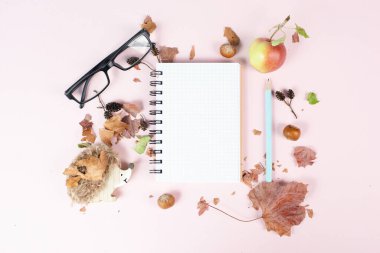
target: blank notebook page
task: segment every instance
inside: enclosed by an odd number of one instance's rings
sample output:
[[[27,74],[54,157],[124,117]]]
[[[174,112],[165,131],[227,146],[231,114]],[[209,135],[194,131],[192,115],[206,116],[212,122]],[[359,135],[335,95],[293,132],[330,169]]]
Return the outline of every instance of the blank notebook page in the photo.
[[[162,71],[162,75],[156,77],[157,81],[162,81],[162,85],[157,85],[157,90],[162,90],[162,95],[157,95],[155,99],[163,101],[162,105],[157,105],[155,110],[162,110],[162,115],[157,115],[155,120],[162,120],[162,125],[157,125],[155,129],[162,129],[162,134],[155,136],[155,140],[162,139],[162,144],[156,144],[155,149],[162,149],[162,154],[156,154],[156,160],[162,160],[162,164],[157,164],[156,169],[162,169],[162,174],[157,174],[157,181],[174,182],[240,182],[240,176],[240,65],[236,63],[160,63],[156,65],[156,71]]]

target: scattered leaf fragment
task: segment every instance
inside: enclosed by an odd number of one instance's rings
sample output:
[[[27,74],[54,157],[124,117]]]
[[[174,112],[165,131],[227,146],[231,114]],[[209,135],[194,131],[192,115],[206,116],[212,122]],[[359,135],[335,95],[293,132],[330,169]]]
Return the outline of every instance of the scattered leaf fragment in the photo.
[[[80,143],[78,144],[78,148],[86,148],[92,145],[92,143],[88,142],[83,142],[85,143]]]
[[[144,136],[139,137],[139,140],[138,140],[134,149],[138,154],[142,154],[144,153],[146,148],[148,144],[151,139],[152,138],[148,135]]]
[[[151,157],[155,157],[155,156],[153,148],[149,147],[148,149],[147,147],[146,154],[147,156]]]
[[[231,194],[232,196],[235,195],[236,192],[234,190]]]
[[[76,161],[73,166],[70,167],[66,169],[65,170],[63,174],[69,176],[79,177],[79,179],[76,179],[78,183],[80,178],[81,179],[91,180],[94,181],[101,180],[106,169],[108,165],[108,160],[107,155],[105,151],[101,151],[99,158],[94,156],[89,156],[82,159]],[[73,177],[69,177],[68,179],[72,178]],[[70,179],[73,181],[74,179]]]
[[[286,168],[285,168],[281,171],[284,173],[288,173],[288,169]]]
[[[299,41],[299,35],[296,31],[292,36],[292,42],[294,43],[298,43]]]
[[[139,105],[132,103],[125,103],[124,105],[123,103],[123,108],[126,112],[130,114],[134,117],[136,117],[138,113],[142,112],[141,111],[141,107]]]
[[[199,209],[198,214],[199,216],[203,214],[204,212],[208,210],[209,205],[208,204],[204,199],[205,198],[201,197],[197,205],[197,209]]]
[[[157,26],[156,25],[152,20],[150,16],[146,16],[143,22],[143,24],[141,24],[141,28],[142,28],[149,32],[150,33],[151,33],[155,30]]]
[[[79,123],[84,129],[91,128],[93,124],[91,121],[92,118],[90,114],[86,114],[84,119]]]
[[[238,46],[240,43],[240,39],[237,34],[233,31],[231,27],[225,27],[224,32],[224,37],[226,37],[229,43],[233,46]]]
[[[213,203],[214,205],[218,205],[218,204],[220,201],[220,199],[216,197],[214,198],[213,199]]]
[[[253,129],[253,134],[258,136],[259,135],[263,134],[262,133],[262,131],[255,129]]]
[[[138,78],[134,78],[133,81],[134,82],[140,82],[142,81]]]
[[[84,205],[81,209],[80,207],[80,212],[84,213],[85,211],[86,213],[86,207]]]
[[[190,52],[189,59],[192,60],[194,59],[195,55],[195,49],[194,45],[193,45]]]
[[[293,154],[297,162],[298,167],[305,167],[308,165],[313,165],[314,161],[316,158],[316,152],[309,148],[304,146],[298,146],[294,148],[294,152]]]
[[[112,146],[112,138],[114,137],[114,133],[113,131],[102,128],[103,129],[99,129],[99,134],[101,141],[105,144],[110,147]]]
[[[296,28],[295,28],[297,33],[305,38],[309,38],[309,36],[306,32],[304,28],[301,27],[296,24]]]
[[[160,49],[160,57],[162,62],[166,63],[173,62],[175,57],[179,52],[177,48],[175,47],[170,47],[162,46]]]
[[[282,236],[284,235],[291,236],[291,227],[301,223],[305,217],[305,207],[300,205],[304,200],[307,190],[307,185],[296,182],[272,181],[274,182],[262,182],[249,192],[248,196],[256,210],[261,209],[262,211],[262,217],[268,231],[273,231]]]
[[[93,122],[92,124],[91,119],[92,118],[90,114],[86,114],[84,119],[79,123],[82,127],[82,137],[81,141],[86,141],[94,144],[96,137],[92,129]]]
[[[308,100],[309,104],[314,105],[320,102],[317,97],[316,93],[312,92],[309,92],[307,95],[307,102]]]
[[[307,213],[309,218],[313,218],[314,215],[313,210],[314,209],[306,209]]]
[[[66,181],[66,187],[69,188],[74,188],[78,186],[79,185],[79,181],[82,179],[78,176],[71,176],[67,178]]]
[[[104,128],[111,131],[115,132],[117,134],[122,135],[127,128],[128,128],[128,124],[124,122],[122,122],[122,117],[119,115],[115,115],[109,119],[106,120],[104,124]]]
[[[148,197],[151,198],[155,197],[154,196],[150,194]]]
[[[139,64],[136,65],[135,64],[133,68],[137,70],[141,70],[141,67],[140,69]]]

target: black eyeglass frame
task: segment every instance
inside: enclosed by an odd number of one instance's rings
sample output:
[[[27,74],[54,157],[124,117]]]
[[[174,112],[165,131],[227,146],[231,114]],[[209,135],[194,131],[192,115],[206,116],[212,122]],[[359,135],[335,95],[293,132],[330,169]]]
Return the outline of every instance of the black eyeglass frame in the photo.
[[[152,50],[152,43],[150,40],[150,34],[144,29],[142,29],[116,50],[110,54],[89,71],[76,82],[65,91],[65,96],[71,100],[73,100],[79,104],[82,109],[86,103],[92,100],[97,97],[108,87],[110,83],[110,79],[108,75],[108,70],[114,66],[121,70],[126,71],[141,63],[141,62]],[[129,44],[141,35],[145,37],[149,43],[150,49],[138,60],[126,68],[123,67],[119,64],[115,62],[116,57],[123,51],[128,48]],[[90,81],[93,76],[99,72],[103,72],[107,78],[107,85],[101,90],[96,92],[95,96],[87,100],[86,101],[87,88]],[[81,101],[79,101],[72,93],[82,85],[84,85],[81,97]]]

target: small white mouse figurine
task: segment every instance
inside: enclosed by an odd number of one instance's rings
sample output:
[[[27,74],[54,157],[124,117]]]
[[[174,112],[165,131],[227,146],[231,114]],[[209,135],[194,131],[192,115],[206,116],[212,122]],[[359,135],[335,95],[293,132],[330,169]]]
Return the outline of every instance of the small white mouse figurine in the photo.
[[[118,198],[117,197],[113,195],[114,191],[118,188],[124,185],[130,180],[134,166],[135,165],[131,162],[126,170],[122,170],[117,164],[115,164],[109,168],[109,173],[108,177],[105,182],[104,188],[95,196],[91,202],[97,202],[104,201],[108,202],[110,201],[114,201]]]

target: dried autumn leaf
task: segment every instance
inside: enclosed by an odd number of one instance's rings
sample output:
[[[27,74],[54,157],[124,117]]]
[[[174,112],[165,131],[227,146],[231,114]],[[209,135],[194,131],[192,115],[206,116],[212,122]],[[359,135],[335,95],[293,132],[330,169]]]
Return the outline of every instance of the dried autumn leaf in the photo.
[[[195,49],[194,45],[193,45],[190,52],[189,59],[192,60],[194,59],[195,55]]]
[[[141,70],[141,67],[140,69],[139,64],[138,64],[133,67],[133,68],[137,70]]]
[[[221,201],[220,200],[219,198],[213,198],[213,204],[215,205],[219,205],[217,204]]]
[[[101,141],[105,144],[110,147],[112,146],[112,139],[114,136],[114,132],[103,128],[101,129],[99,129],[99,135],[101,139]]]
[[[153,148],[149,147],[148,149],[147,147],[146,154],[147,156],[151,157],[155,157],[155,156]]]
[[[261,209],[264,222],[268,231],[274,231],[281,236],[284,235],[290,236],[292,226],[300,224],[305,217],[305,207],[299,205],[304,201],[307,190],[307,185],[296,182],[288,182],[280,181],[278,182],[262,182],[249,192],[249,198],[252,202],[253,206],[256,210]]]
[[[94,143],[96,138],[96,137],[92,129],[93,128],[83,128],[82,132],[82,136],[83,136],[81,140],[82,141],[87,141],[91,143]]]
[[[238,46],[240,43],[240,39],[236,33],[230,28],[232,27],[225,27],[224,32],[224,37],[226,37],[229,43],[234,46]]]
[[[203,214],[204,212],[208,210],[208,206],[209,207],[207,202],[205,201],[203,197],[201,197],[197,205],[197,209],[199,209],[198,214],[199,216]]]
[[[66,179],[66,187],[69,188],[74,188],[78,186],[79,185],[79,181],[82,179],[78,176],[73,176],[75,177],[70,177]]]
[[[84,205],[81,209],[80,207],[80,212],[84,212],[82,213],[86,212],[86,207]]]
[[[139,130],[140,130],[141,126],[141,120],[139,119],[132,119],[131,116],[127,115],[121,120],[124,122],[128,124],[127,132],[126,137],[135,137]]]
[[[292,36],[292,42],[294,43],[298,43],[299,41],[299,36],[297,32],[295,32]]]
[[[175,57],[179,52],[177,48],[175,47],[168,47],[164,46],[160,48],[160,57],[162,62],[166,63],[173,62]]]
[[[306,209],[307,213],[309,218],[313,218],[314,215],[313,210],[314,209]]]
[[[284,168],[282,172],[284,173],[288,173],[288,169],[286,168]]]
[[[119,115],[115,115],[109,119],[105,121],[104,126],[107,130],[110,130],[115,132],[117,134],[121,136],[128,127],[128,124],[124,122],[122,122],[122,117]]]
[[[245,170],[242,173],[242,182],[248,186],[248,187],[252,188],[252,184],[254,180],[253,173],[249,171]]]
[[[94,181],[101,180],[106,169],[108,165],[108,160],[107,155],[105,151],[101,151],[99,158],[94,156],[89,156],[79,160],[74,163],[74,165],[66,169],[65,168],[64,174],[70,176],[76,176],[82,179],[90,180]]]
[[[123,103],[123,108],[126,112],[130,114],[134,117],[136,117],[138,113],[142,112],[141,111],[141,107],[136,104],[130,103],[125,103],[124,105]]]
[[[133,81],[134,82],[140,82],[142,81],[138,78],[134,78]]]
[[[86,114],[84,119],[79,123],[84,129],[91,128],[93,124],[91,121],[92,118],[90,114]]]
[[[255,129],[253,129],[253,134],[256,135],[261,135],[262,133],[262,131]]]
[[[141,28],[145,29],[146,30],[150,33],[151,33],[155,30],[157,26],[156,25],[152,20],[150,16],[146,16],[146,18],[144,20],[143,24],[141,24]]]
[[[297,146],[296,148],[295,146],[294,152],[293,154],[297,162],[299,168],[300,167],[306,167],[307,165],[311,165],[313,164],[315,159],[316,159],[316,152],[309,148],[304,146]]]

